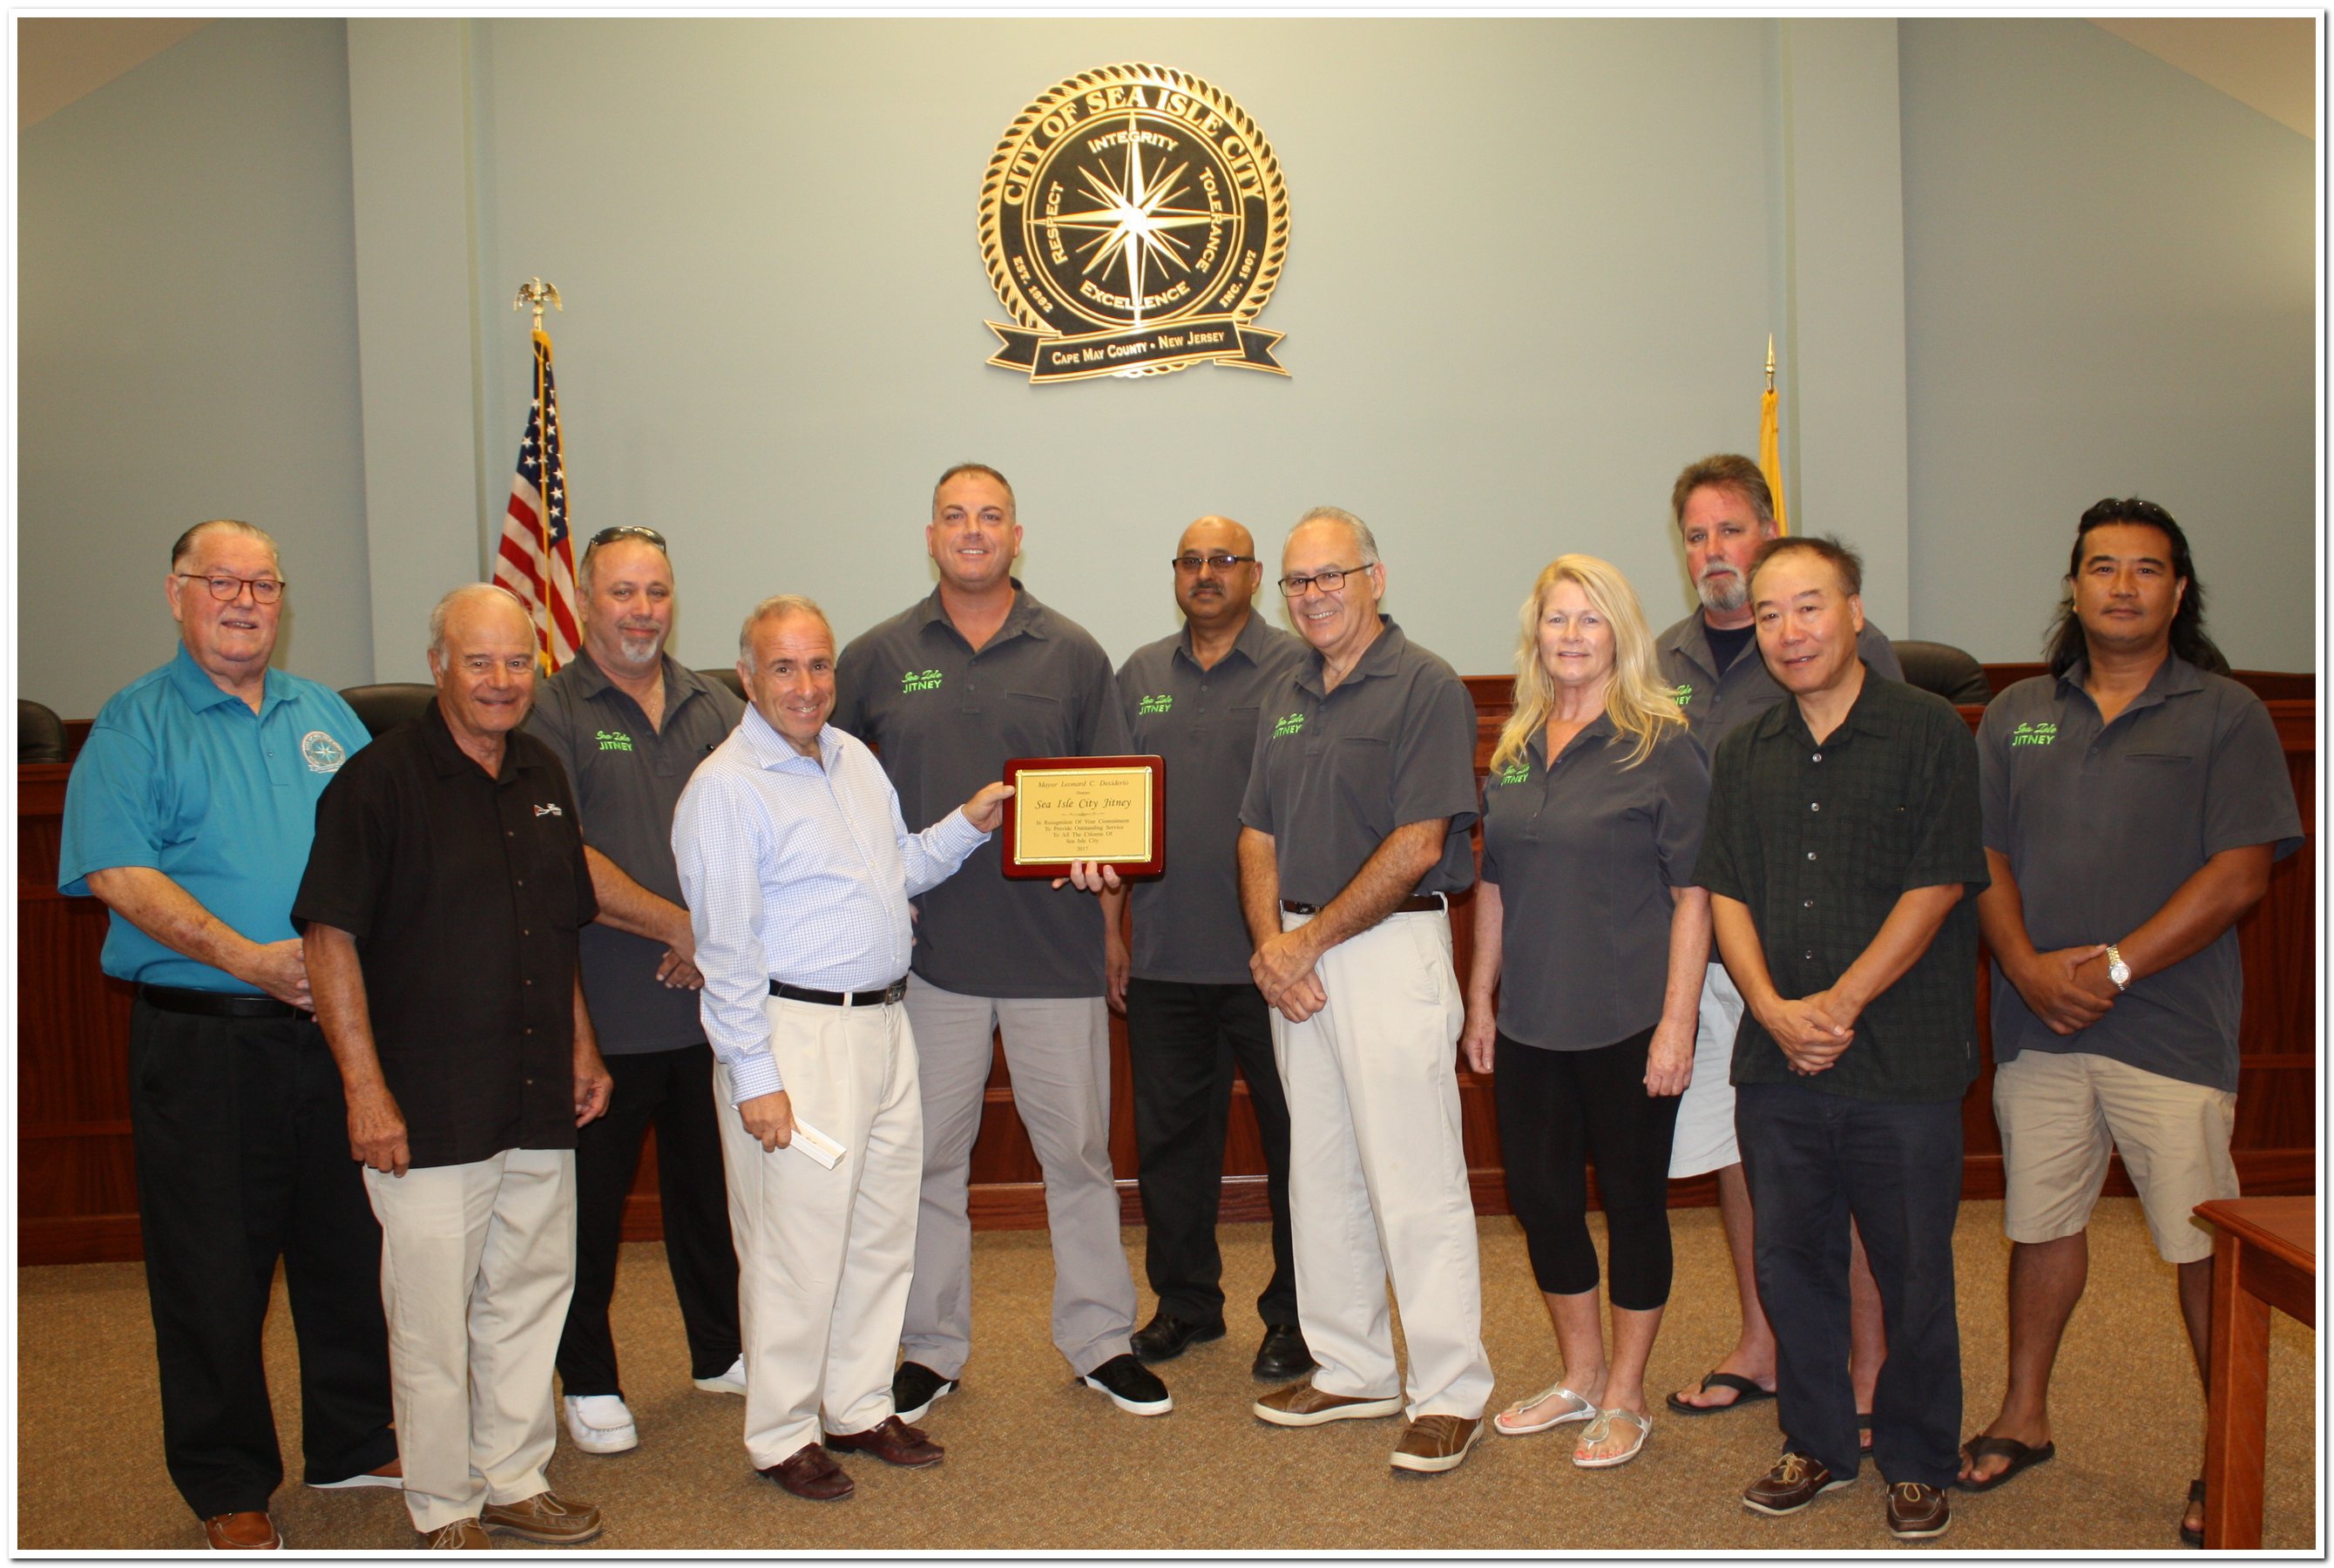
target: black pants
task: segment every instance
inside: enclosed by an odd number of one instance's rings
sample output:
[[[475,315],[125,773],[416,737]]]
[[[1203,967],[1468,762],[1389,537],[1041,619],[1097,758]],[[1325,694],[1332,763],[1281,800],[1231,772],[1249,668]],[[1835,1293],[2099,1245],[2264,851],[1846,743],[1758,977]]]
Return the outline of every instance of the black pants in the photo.
[[[1537,1284],[1543,1293],[1569,1295],[1594,1290],[1599,1282],[1598,1264],[1587,1223],[1587,1169],[1593,1158],[1608,1233],[1611,1303],[1625,1310],[1651,1311],[1666,1305],[1673,1276],[1673,1252],[1667,1207],[1667,1175],[1679,1096],[1650,1096],[1644,1082],[1652,1033],[1650,1028],[1611,1045],[1583,1051],[1542,1050],[1498,1034],[1494,1057],[1495,1106],[1510,1205],[1524,1230]]]
[[[1952,1239],[1961,1195],[1963,1132],[1960,1101],[1904,1104],[1869,1102],[1790,1082],[1738,1085],[1737,1132],[1755,1216],[1754,1254],[1760,1294],[1779,1342],[1779,1418],[1788,1448],[1809,1454],[1839,1477],[1857,1474],[1859,1441],[1850,1374],[1849,1221],[1860,1231],[1882,1300],[1888,1342],[1873,1411],[1873,1458],[1887,1483],[1949,1487],[1957,1472],[1963,1401]]]
[[[396,1459],[386,1330],[380,1288],[380,1232],[351,1151],[342,1082],[320,1028],[307,1020],[234,1020],[163,1012],[140,998],[133,1005],[129,1048],[130,1104],[146,1275],[156,1338],[167,1466],[174,1484],[198,1516],[265,1509],[284,1474],[263,1361],[263,1330],[278,1256],[283,1260],[299,1354],[305,1481],[337,1481]]]
[[[712,1087],[710,1047],[701,1044],[671,1051],[603,1054],[614,1084],[606,1113],[578,1130],[575,1282],[556,1360],[564,1391],[568,1396],[620,1395],[616,1353],[609,1322],[624,1209],[648,1127],[655,1125],[664,1246],[690,1351],[692,1378],[715,1378],[728,1370],[740,1353],[738,1265],[730,1227]]]
[[[1256,1304],[1265,1324],[1297,1325],[1288,1191],[1289,1127],[1286,1099],[1276,1064],[1266,1005],[1253,985],[1207,985],[1132,978],[1126,988],[1126,1012],[1139,1165],[1139,1189],[1147,1228],[1146,1273],[1162,1310],[1189,1321],[1206,1323],[1222,1317],[1221,1258],[1215,1236],[1234,1067],[1246,1078],[1267,1165],[1275,1270]]]

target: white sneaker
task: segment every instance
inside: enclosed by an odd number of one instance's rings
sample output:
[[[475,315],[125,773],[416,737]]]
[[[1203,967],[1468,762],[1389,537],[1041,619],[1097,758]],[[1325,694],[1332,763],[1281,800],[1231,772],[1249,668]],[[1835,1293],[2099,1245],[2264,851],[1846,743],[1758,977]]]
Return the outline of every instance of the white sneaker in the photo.
[[[692,1379],[693,1386],[699,1390],[709,1392],[735,1394],[743,1397],[747,1392],[745,1363],[742,1353],[727,1371],[716,1377]]]
[[[576,1447],[585,1453],[610,1454],[630,1450],[638,1445],[637,1430],[633,1417],[621,1396],[563,1396],[562,1401],[569,1431]]]

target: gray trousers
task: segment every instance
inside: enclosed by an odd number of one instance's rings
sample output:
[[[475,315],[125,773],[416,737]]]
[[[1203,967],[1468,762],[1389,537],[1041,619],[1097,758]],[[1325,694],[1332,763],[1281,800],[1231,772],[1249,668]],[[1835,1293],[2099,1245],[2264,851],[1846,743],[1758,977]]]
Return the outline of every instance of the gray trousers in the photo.
[[[1119,1207],[1108,1149],[1109,1078],[1107,1012],[1103,998],[1025,999],[976,997],[942,990],[911,974],[905,1003],[917,1047],[923,1113],[923,1164],[912,1272],[902,1342],[903,1356],[953,1380],[970,1352],[970,1231],[967,1206],[969,1169],[992,1062],[992,1034],[1001,1028],[1015,1106],[1042,1167],[1056,1273],[1051,1337],[1077,1376],[1129,1350],[1136,1295],[1120,1237]]]

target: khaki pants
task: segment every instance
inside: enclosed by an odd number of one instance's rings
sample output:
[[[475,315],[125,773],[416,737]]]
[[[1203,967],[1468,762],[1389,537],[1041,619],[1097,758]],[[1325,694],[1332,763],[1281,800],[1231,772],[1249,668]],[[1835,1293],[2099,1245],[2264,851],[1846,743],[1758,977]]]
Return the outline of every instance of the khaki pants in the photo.
[[[1324,1009],[1300,1024],[1272,1014],[1275,1050],[1288,1100],[1291,1129],[1289,1190],[1299,1317],[1307,1345],[1321,1366],[1311,1380],[1325,1392],[1374,1399],[1404,1393],[1408,1415],[1481,1416],[1494,1379],[1482,1346],[1477,1233],[1461,1140],[1454,1048],[1464,1018],[1445,913],[1398,913],[1326,953],[1316,968],[1329,998]],[[1390,1279],[1410,1355],[1406,1380],[1395,1360],[1386,1297]],[[1311,918],[1283,914],[1284,930]]]
[[[546,1470],[555,1445],[554,1364],[573,1286],[575,1178],[573,1150],[512,1150],[470,1164],[411,1169],[401,1178],[366,1169],[366,1189],[382,1230],[381,1289],[389,1325],[392,1395],[408,1510],[417,1529],[426,1534],[480,1513],[485,1505],[522,1502],[548,1489]]]
[[[740,1328],[747,1370],[746,1448],[757,1468],[775,1467],[822,1435],[856,1433],[893,1415],[891,1385],[914,1253],[922,1130],[915,1040],[903,1005],[831,1006],[775,997],[767,1002],[774,1056],[796,1117],[844,1146],[845,1153],[831,1171],[795,1148],[765,1151],[732,1104],[728,1069],[717,1063],[713,1088],[740,1271]]]

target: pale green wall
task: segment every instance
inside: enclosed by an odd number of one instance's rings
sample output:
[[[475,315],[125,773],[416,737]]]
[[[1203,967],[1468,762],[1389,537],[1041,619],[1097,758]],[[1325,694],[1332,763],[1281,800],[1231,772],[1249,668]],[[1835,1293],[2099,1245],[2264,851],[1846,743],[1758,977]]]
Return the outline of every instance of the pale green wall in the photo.
[[[359,415],[344,37],[338,20],[219,22],[24,133],[18,153],[17,572],[19,690],[72,717],[90,717],[110,692],[170,655],[176,638],[161,594],[169,542],[191,522],[223,515],[250,519],[276,535],[293,591],[277,663],[339,687],[370,678],[372,660]]]
[[[1933,20],[1901,23],[1913,489],[1913,621],[1923,632],[2002,659],[2037,659],[2081,511],[2105,495],[2144,495],[2181,520],[2210,596],[2207,625],[2237,668],[2316,669],[2317,456],[2314,149],[2311,141],[2096,27],[2076,20]]]
[[[1535,567],[1563,548],[1611,555],[1664,624],[1688,601],[1665,518],[1668,481],[1689,457],[1755,442],[1759,361],[1770,329],[1783,357],[1796,522],[1866,546],[1871,612],[1890,631],[1952,638],[1989,659],[2029,657],[2073,512],[2106,490],[2146,490],[2195,521],[2226,642],[2239,663],[2311,668],[2310,145],[2081,23],[1828,21],[371,21],[217,23],[23,139],[20,565],[43,590],[20,595],[22,686],[79,715],[169,649],[151,582],[120,572],[196,516],[239,509],[285,535],[301,610],[288,662],[331,682],[418,677],[429,601],[479,571],[505,497],[526,395],[525,322],[507,308],[516,284],[541,273],[567,294],[556,336],[578,527],[645,521],[672,534],[687,606],[677,651],[696,665],[727,662],[743,608],[781,589],[820,597],[846,635],[927,591],[920,530],[933,475],[970,456],[1013,475],[1029,533],[1025,580],[1122,654],[1173,626],[1163,556],[1189,516],[1230,511],[1271,544],[1306,505],[1343,504],[1377,526],[1404,624],[1469,673],[1507,668],[1515,601]],[[983,364],[996,315],[974,237],[978,182],[995,139],[1026,100],[1074,70],[1146,57],[1210,78],[1257,115],[1285,168],[1294,215],[1288,268],[1268,313],[1291,380],[1216,369],[1038,390]],[[2092,237],[2105,224],[2126,261],[2103,290]]]

